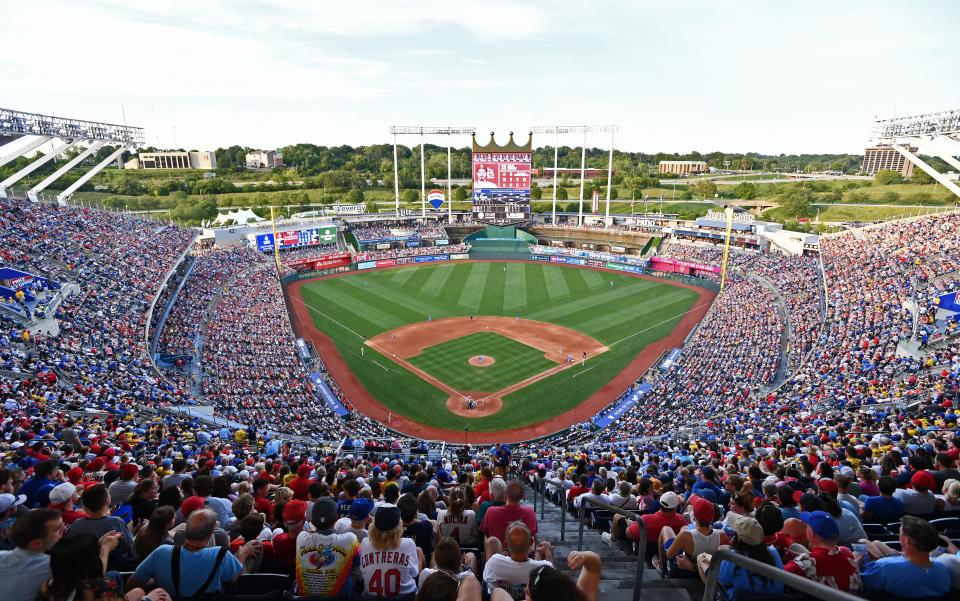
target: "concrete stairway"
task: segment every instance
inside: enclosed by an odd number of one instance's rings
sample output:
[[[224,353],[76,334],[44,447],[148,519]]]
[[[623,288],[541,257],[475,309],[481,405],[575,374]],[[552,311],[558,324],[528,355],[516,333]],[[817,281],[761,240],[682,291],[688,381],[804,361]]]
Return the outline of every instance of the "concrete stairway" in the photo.
[[[632,601],[637,558],[631,551],[629,545],[611,546],[602,541],[602,532],[584,526],[583,549],[597,553],[602,561],[602,572],[599,601]],[[577,550],[578,524],[576,517],[567,514],[564,542],[560,540],[562,510],[548,500],[543,511],[543,519],[540,518],[542,497],[537,497],[538,539],[552,542],[554,553],[554,563],[557,568],[576,581],[577,573],[567,569],[566,558],[569,553]],[[662,579],[656,570],[644,568],[641,601],[699,601],[704,591],[699,580]],[[526,491],[526,502],[532,505],[534,492],[528,487]]]

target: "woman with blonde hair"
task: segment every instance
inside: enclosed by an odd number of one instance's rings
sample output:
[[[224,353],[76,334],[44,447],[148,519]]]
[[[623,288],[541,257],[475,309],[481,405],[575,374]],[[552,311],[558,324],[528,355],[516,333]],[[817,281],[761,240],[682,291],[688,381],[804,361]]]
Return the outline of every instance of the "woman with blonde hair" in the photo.
[[[960,512],[960,481],[953,479],[949,479],[944,482],[941,495],[937,495],[938,500],[942,502],[943,507],[939,510],[946,512]]]
[[[364,595],[383,597],[393,597],[412,594],[417,591],[416,579],[424,566],[422,551],[415,545],[412,539],[402,537],[403,529],[399,508],[386,506],[378,509],[368,535],[360,544],[359,553]]]

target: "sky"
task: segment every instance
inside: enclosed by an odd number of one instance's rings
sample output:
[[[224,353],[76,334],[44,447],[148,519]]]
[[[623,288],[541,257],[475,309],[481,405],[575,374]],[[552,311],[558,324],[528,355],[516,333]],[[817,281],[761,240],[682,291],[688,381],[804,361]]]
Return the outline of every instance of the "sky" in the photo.
[[[960,1],[797,1],[793,2],[704,0],[527,2],[519,0],[451,1],[258,1],[0,0],[4,33],[0,57],[0,107],[145,127],[148,145],[209,150],[233,144],[268,149],[302,142],[323,145],[390,143],[390,125],[476,127],[482,142],[494,130],[501,142],[514,130],[522,140],[531,126],[618,124],[617,149],[650,152],[860,153],[868,143],[873,119],[958,108],[960,81],[955,75],[960,52]],[[609,147],[609,134],[590,134],[587,146]],[[580,146],[581,135],[561,135],[560,145]],[[535,136],[535,146],[553,145],[552,134]],[[431,136],[427,143],[447,144],[443,136]],[[464,136],[453,139],[455,147],[469,144]]]

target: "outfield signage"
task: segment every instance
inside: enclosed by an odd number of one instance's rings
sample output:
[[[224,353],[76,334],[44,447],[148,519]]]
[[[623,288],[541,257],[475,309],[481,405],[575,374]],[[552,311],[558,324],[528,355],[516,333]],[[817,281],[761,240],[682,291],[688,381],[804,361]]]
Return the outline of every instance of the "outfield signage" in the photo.
[[[352,259],[351,253],[346,252],[344,253],[336,253],[317,258],[304,259],[288,262],[289,266],[295,268],[307,266],[307,269],[318,270],[349,265]]]
[[[550,256],[544,255],[540,255],[532,254],[531,257],[532,260],[541,261],[550,261]]]
[[[339,214],[363,214],[366,212],[366,208],[364,204],[353,204],[351,205],[333,205],[329,207],[332,212]]]
[[[674,272],[681,271],[685,269],[703,271],[714,273],[720,273],[722,268],[715,266],[701,263],[661,257],[652,257],[650,260],[650,268],[662,271]]]
[[[277,232],[276,236],[272,233],[256,234],[256,247],[259,252],[272,252],[277,247],[282,250],[304,247],[317,246],[337,243],[337,227],[332,225],[305,229]]]
[[[453,254],[449,255],[451,260],[464,260],[469,259],[469,254],[460,253],[458,254]]]
[[[581,265],[581,266],[586,264],[586,260],[574,257],[560,256],[553,256],[549,258],[551,262],[564,264]]]
[[[445,261],[449,260],[449,255],[427,255],[425,256],[418,256],[414,258],[416,263],[432,262],[437,261]]]
[[[449,244],[449,240],[445,239],[438,239],[434,241],[435,246],[440,246],[447,245]]]
[[[376,261],[364,261],[366,262],[361,262],[357,264],[357,269],[360,270],[371,269],[377,267]]]
[[[493,143],[485,147],[478,147],[475,140],[472,155],[472,197],[473,213],[475,218],[504,219],[527,219],[530,213],[530,202],[532,153],[522,151],[516,146],[498,147]]]
[[[607,262],[603,267],[607,269],[634,273],[643,274],[644,272],[644,267],[637,265],[631,265],[611,262]]]

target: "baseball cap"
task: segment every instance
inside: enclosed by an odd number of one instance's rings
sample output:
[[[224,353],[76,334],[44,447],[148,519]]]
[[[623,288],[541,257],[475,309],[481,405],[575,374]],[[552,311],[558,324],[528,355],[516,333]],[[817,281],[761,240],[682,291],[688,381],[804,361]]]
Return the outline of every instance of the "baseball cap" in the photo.
[[[318,530],[331,530],[337,519],[337,504],[332,498],[324,497],[317,500],[314,504],[311,517],[311,521]]]
[[[739,540],[748,545],[760,545],[763,541],[764,535],[762,527],[756,519],[750,517],[737,514],[730,512],[727,517],[728,522],[736,534]]]
[[[188,516],[195,511],[204,507],[205,503],[205,499],[202,497],[194,495],[185,499],[181,505],[180,510],[184,518],[190,517]]]
[[[393,530],[400,522],[400,510],[395,507],[381,507],[375,515],[374,524],[377,529],[382,532]]]
[[[808,525],[811,529],[818,537],[829,540],[835,539],[839,537],[839,526],[835,519],[829,514],[820,510],[807,513],[805,512],[801,514],[801,520]]]
[[[702,523],[713,522],[716,517],[716,511],[713,503],[701,497],[693,496],[689,501],[693,508],[693,513],[696,520]]]
[[[307,502],[300,500],[292,500],[285,504],[282,513],[282,520],[285,522],[298,522],[304,520],[307,507]]]
[[[367,518],[370,514],[373,508],[373,503],[371,500],[364,498],[358,498],[353,501],[350,507],[349,514],[350,519],[355,520],[362,520]]]
[[[20,495],[14,496],[13,494],[5,493],[0,495],[0,513],[4,513],[16,506],[22,505],[27,499],[26,495]]]
[[[828,494],[834,494],[838,492],[838,485],[834,480],[826,478],[818,480],[818,486],[821,492]]]
[[[679,498],[673,491],[669,491],[660,496],[658,500],[661,507],[669,509],[674,509],[678,506],[679,502]]]
[[[137,465],[133,463],[126,463],[121,469],[120,474],[122,479],[130,479],[135,478],[138,473],[139,469]]]
[[[50,505],[59,505],[67,502],[72,498],[76,491],[76,486],[68,482],[60,484],[53,488],[49,494],[49,499]]]
[[[936,489],[936,483],[934,478],[927,470],[920,470],[915,472],[911,478],[911,485],[916,489],[917,487],[924,488],[929,491]]]

